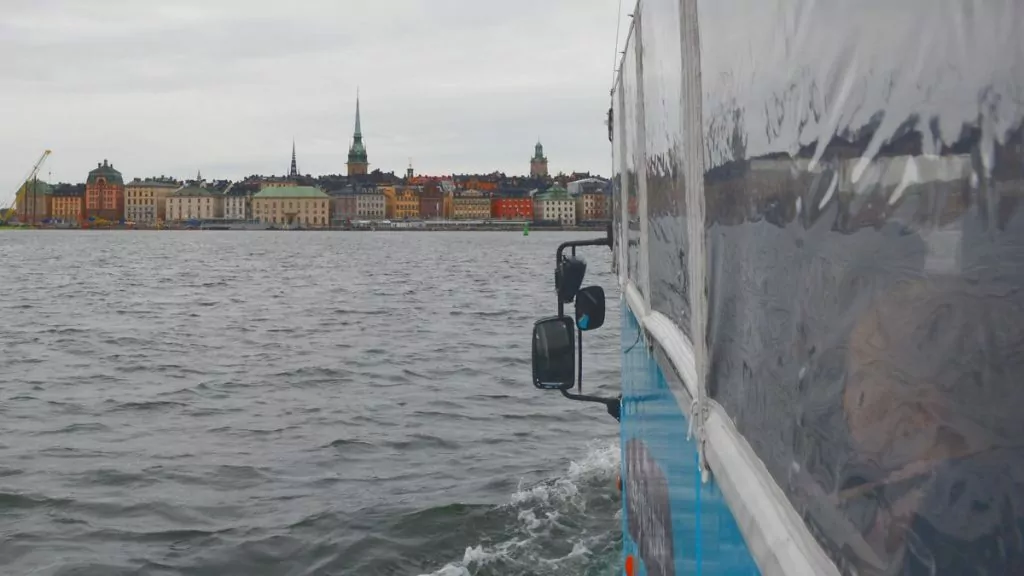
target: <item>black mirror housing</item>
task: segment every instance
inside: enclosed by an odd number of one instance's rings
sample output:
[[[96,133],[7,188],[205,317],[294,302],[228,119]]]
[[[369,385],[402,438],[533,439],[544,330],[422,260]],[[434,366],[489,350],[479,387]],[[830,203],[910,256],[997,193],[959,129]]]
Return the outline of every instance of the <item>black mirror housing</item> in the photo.
[[[564,316],[541,319],[534,324],[532,349],[533,381],[536,388],[548,390],[569,390],[574,386],[575,370],[575,324],[572,318]]]
[[[579,291],[576,296],[575,301],[575,314],[576,326],[582,331],[594,330],[601,327],[605,321],[606,303],[604,290],[599,286],[590,286]]]
[[[573,256],[569,258],[565,258],[557,264],[555,274],[555,286],[560,303],[571,303],[582,285],[586,270],[586,263],[583,259]]]

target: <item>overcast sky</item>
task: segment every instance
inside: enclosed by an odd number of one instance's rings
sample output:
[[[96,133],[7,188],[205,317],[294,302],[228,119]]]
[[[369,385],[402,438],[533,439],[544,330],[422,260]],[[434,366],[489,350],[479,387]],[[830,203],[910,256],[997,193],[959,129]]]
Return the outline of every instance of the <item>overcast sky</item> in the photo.
[[[102,159],[109,159],[127,178],[160,175],[236,178],[254,173],[282,173],[287,170],[294,137],[303,174],[342,173],[353,129],[356,89],[361,91],[363,130],[371,167],[403,173],[411,156],[417,173],[527,172],[535,141],[541,138],[553,172],[579,170],[608,174],[611,153],[604,126],[616,33],[618,0],[295,0],[291,2],[256,0],[3,0],[0,20],[0,199],[8,199],[45,148],[54,150],[41,174],[47,180],[79,182]],[[629,20],[621,15],[623,37]],[[634,2],[621,3],[625,14]]]

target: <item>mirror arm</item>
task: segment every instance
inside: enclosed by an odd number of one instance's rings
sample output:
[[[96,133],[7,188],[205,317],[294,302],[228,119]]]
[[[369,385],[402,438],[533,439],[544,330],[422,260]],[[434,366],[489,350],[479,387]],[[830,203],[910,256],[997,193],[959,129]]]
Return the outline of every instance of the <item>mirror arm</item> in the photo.
[[[618,421],[620,421],[620,406],[621,398],[607,398],[603,397],[572,393],[562,388],[561,392],[563,396],[570,400],[587,402],[600,403],[605,405],[608,413]]]
[[[577,392],[582,394],[582,374],[583,362],[582,331],[574,324],[575,329],[576,327],[577,339]]]
[[[611,244],[607,238],[597,238],[599,239],[586,240],[568,241],[561,244],[556,251],[556,264],[560,263],[562,260],[563,253],[566,248],[571,248],[593,246],[610,246]]]

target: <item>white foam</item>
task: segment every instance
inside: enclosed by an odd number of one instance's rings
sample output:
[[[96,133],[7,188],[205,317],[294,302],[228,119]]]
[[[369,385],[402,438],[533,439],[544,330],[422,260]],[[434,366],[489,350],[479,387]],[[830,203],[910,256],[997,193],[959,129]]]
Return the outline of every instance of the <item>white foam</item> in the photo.
[[[565,475],[554,480],[526,488],[521,481],[517,490],[504,507],[518,509],[517,520],[519,538],[514,538],[489,546],[479,545],[466,548],[462,560],[449,563],[429,575],[424,574],[419,576],[472,576],[472,570],[500,560],[512,560],[512,555],[521,548],[529,545],[536,540],[542,541],[558,523],[564,512],[584,513],[586,500],[580,492],[580,486],[589,482],[611,481],[618,472],[620,464],[620,451],[618,443],[591,444],[582,460],[571,462]],[[534,560],[554,567],[561,563],[587,557],[592,553],[585,539],[573,543],[572,551],[564,557],[553,559],[538,558]],[[621,520],[621,510],[616,512],[616,519]]]

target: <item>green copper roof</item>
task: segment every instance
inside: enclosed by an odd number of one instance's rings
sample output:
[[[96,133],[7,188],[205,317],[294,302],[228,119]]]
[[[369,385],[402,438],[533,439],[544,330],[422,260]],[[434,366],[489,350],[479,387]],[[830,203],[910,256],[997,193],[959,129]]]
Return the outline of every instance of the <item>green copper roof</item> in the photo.
[[[205,188],[194,186],[188,186],[175,191],[169,196],[176,197],[212,197],[221,195]]]
[[[368,156],[365,148],[361,141],[362,140],[356,140],[350,148],[348,156],[348,162],[367,162]]]
[[[309,186],[296,186],[294,187],[269,187],[264,189],[255,195],[254,198],[328,198],[328,196],[318,188]]]
[[[535,198],[543,200],[566,200],[570,199],[567,190],[558,186],[552,186],[543,192],[536,195]]]
[[[53,190],[52,186],[45,182],[35,180],[33,181],[29,181],[24,183],[19,190],[19,193],[27,193],[32,194],[33,192],[37,195],[51,195]]]
[[[121,173],[117,170],[105,160],[100,164],[98,164],[97,168],[89,172],[87,184],[94,185],[99,178],[105,178],[107,182],[111,184],[122,185],[124,184]]]
[[[543,161],[547,159],[544,156],[542,144],[538,141],[535,147],[535,154],[533,160]]]

